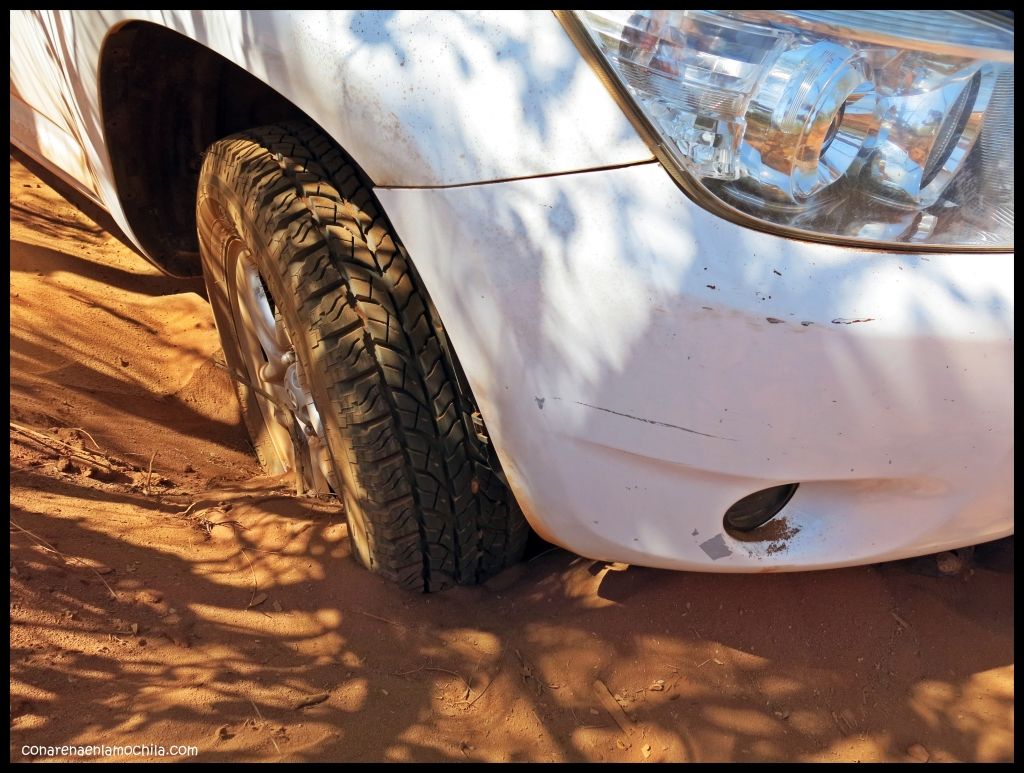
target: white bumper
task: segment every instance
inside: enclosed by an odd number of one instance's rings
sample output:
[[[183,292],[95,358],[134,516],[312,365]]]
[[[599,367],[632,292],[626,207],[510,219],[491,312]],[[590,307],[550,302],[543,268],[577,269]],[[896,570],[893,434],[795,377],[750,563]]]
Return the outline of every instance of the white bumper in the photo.
[[[451,189],[377,191],[425,281],[466,371],[509,480],[532,525],[543,537],[589,557],[663,567],[720,571],[771,571],[831,567],[899,558],[990,540],[1012,533],[1013,254],[910,255],[813,244],[756,232],[718,219],[685,197],[657,163],[621,169]],[[801,486],[783,512],[788,536],[745,543],[723,532],[723,514],[741,496],[790,481]]]

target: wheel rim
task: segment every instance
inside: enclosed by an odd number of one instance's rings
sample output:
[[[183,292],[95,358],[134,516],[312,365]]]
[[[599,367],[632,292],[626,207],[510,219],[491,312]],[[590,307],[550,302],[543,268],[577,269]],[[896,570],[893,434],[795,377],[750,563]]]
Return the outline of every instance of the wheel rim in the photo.
[[[243,252],[235,263],[236,327],[239,346],[256,400],[263,414],[264,422],[281,466],[288,471],[300,470],[305,490],[319,494],[332,493],[333,467],[322,421],[313,399],[306,376],[296,354],[290,335],[265,282],[259,272],[251,253]]]

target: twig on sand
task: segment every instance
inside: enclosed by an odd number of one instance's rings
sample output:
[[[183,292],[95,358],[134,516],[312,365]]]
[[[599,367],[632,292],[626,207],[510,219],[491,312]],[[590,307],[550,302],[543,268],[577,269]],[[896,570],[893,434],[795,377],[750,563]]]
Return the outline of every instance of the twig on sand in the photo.
[[[261,724],[265,724],[266,722],[256,704],[249,698],[249,701],[253,708]],[[270,739],[278,753],[278,754],[282,754],[280,748],[273,736],[271,733]]]
[[[900,626],[904,629],[908,629],[911,627],[910,624],[901,617],[894,611],[890,611],[891,615]]]
[[[25,534],[37,544],[41,548],[57,556],[66,564],[75,564],[80,565],[92,571],[106,588],[114,600],[117,601],[118,597],[111,587],[97,570],[77,558],[69,558],[62,553],[45,540],[32,532],[16,523],[13,519],[9,519],[10,525],[19,531]]]
[[[257,715],[257,716],[261,722],[265,721],[261,713],[255,703],[249,698],[249,701]]]
[[[251,608],[256,598],[258,590],[258,579],[253,564],[244,549],[240,548],[240,552],[247,561],[253,577],[253,592],[249,603],[246,608]]]
[[[10,429],[23,437],[50,452],[64,455],[76,459],[81,462],[101,468],[108,472],[113,472],[114,468],[109,458],[99,453],[84,447],[79,448],[47,433],[42,432],[10,420]]]
[[[595,679],[592,685],[594,691],[601,705],[616,723],[624,734],[628,736],[632,733],[632,723],[626,714],[604,682],[599,679]]]
[[[79,427],[68,427],[67,429],[76,431],[80,432],[86,436],[93,444],[95,446],[97,451],[102,453],[102,449],[90,433],[83,428]]]
[[[497,678],[500,673],[500,664],[498,670],[495,674],[483,689],[479,692],[477,696],[471,700],[463,700],[456,702],[459,704],[466,704],[467,709],[472,707],[487,691]]]
[[[198,500],[191,503],[185,510],[175,514],[178,517],[184,518],[188,516],[191,512],[194,507],[199,504],[201,500]]]
[[[468,683],[465,678],[456,672],[442,668],[424,665],[418,668],[401,672],[393,672],[393,676],[405,676],[422,671],[430,671],[448,674],[460,680],[468,687]]]
[[[177,517],[183,518],[189,516],[193,509],[197,507],[201,510],[214,509],[220,504],[243,502],[248,505],[254,505],[279,499],[296,499],[295,495],[288,493],[259,494],[255,493],[247,494],[227,495],[219,497],[205,497],[195,500],[184,510],[173,514]]]
[[[293,705],[293,710],[298,710],[317,705],[324,702],[329,699],[330,693],[325,691],[311,695],[304,696],[297,700]]]
[[[144,493],[149,496],[150,493],[150,485],[152,474],[153,461],[155,460],[156,451],[154,450],[151,455],[149,461],[147,475],[144,487]]]
[[[390,624],[408,630],[408,626],[398,622],[370,613],[360,610],[355,610],[357,613],[374,620]]]

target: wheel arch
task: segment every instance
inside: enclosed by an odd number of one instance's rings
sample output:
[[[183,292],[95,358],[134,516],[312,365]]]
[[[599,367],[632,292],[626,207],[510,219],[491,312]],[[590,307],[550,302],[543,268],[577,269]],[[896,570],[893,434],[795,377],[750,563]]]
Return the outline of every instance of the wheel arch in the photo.
[[[98,68],[101,122],[118,200],[131,231],[154,263],[173,276],[195,276],[201,273],[195,219],[195,194],[204,151],[219,139],[256,126],[297,119],[316,122],[273,87],[215,51],[185,35],[158,24],[132,20],[113,28],[104,39]]]

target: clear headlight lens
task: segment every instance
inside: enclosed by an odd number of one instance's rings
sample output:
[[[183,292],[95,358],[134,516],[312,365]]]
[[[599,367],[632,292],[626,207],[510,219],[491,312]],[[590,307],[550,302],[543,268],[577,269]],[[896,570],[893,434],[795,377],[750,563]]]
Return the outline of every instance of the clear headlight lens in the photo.
[[[738,219],[752,219],[803,235],[855,242],[1006,249],[1013,247],[1013,21],[953,11],[581,11],[575,16],[603,58],[607,73],[628,96],[657,145],[660,157],[712,208]]]

